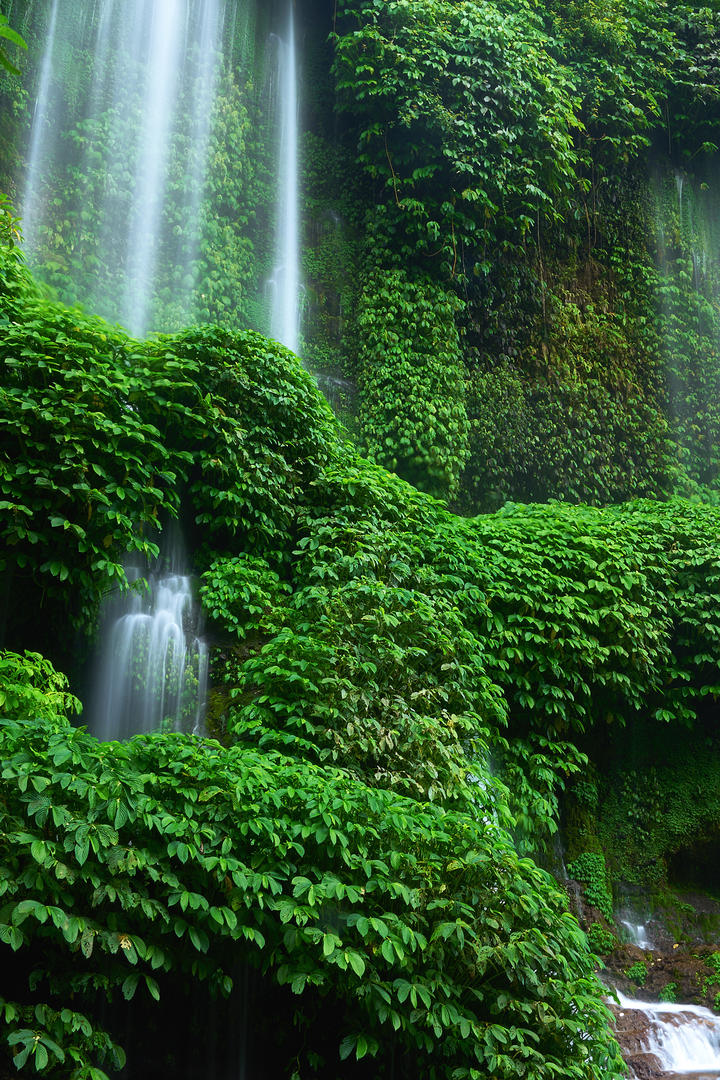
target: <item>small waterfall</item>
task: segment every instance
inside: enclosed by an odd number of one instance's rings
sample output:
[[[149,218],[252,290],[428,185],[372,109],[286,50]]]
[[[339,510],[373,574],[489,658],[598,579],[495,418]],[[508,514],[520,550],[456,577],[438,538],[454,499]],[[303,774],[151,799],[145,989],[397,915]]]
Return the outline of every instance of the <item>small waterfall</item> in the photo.
[[[645,950],[651,949],[652,945],[648,933],[646,925],[642,923],[637,923],[628,919],[620,918],[616,921],[624,928],[625,935],[627,942]]]
[[[45,161],[54,135],[53,126],[53,108],[54,100],[51,91],[51,82],[57,25],[58,6],[59,0],[53,0],[48,26],[46,42],[40,72],[38,91],[33,117],[28,155],[26,187],[23,203],[23,226],[25,241],[28,250],[32,251],[38,226],[42,213],[40,193],[43,179]]]
[[[272,291],[272,310],[270,335],[296,353],[299,343],[299,302],[300,282],[299,249],[298,120],[297,65],[293,6],[295,0],[289,0],[286,40],[278,40],[278,88],[281,120],[276,238],[276,261],[270,284]]]
[[[619,1006],[614,1006],[618,1039],[634,1075],[661,1077],[695,1077],[705,1080],[720,1080],[720,1018],[708,1009],[699,1006],[663,1003],[651,1003],[629,999],[618,993]]]
[[[145,579],[139,567],[128,569],[128,577],[137,587],[115,598],[108,604],[101,635],[102,646],[90,722],[91,730],[101,739],[123,739],[137,733],[156,731],[168,727],[174,730],[197,733],[201,730],[205,712],[208,671],[208,649],[199,633],[198,616],[193,604],[190,578],[173,570],[150,572]]]

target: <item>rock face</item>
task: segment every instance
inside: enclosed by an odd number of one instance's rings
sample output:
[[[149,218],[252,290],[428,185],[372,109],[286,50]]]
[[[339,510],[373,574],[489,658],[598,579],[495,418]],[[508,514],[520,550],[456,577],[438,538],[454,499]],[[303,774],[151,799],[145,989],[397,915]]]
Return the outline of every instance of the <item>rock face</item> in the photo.
[[[717,946],[692,946],[672,944],[665,952],[658,947],[643,949],[631,944],[621,944],[605,958],[609,982],[633,998],[638,994],[649,1000],[657,1000],[672,983],[677,1000],[712,1008],[720,987],[720,980],[714,967],[708,961],[718,951]],[[626,977],[626,972],[639,962],[645,966],[645,976],[642,984],[635,983]]]

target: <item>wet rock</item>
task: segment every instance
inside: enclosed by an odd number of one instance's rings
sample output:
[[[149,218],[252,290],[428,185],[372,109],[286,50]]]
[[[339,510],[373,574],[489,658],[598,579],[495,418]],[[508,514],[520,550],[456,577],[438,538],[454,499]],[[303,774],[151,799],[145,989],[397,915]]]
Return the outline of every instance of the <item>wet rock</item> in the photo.
[[[664,1072],[662,1064],[657,1056],[651,1053],[643,1052],[644,1053],[632,1055],[626,1059],[627,1062],[634,1074],[636,1080],[664,1080],[668,1075]]]

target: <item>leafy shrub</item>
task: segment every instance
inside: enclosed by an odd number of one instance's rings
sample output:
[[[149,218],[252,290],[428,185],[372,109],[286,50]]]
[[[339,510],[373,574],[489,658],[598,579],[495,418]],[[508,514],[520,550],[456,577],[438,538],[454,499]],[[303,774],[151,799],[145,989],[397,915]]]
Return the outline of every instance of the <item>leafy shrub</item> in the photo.
[[[84,1065],[86,1052],[77,1046],[75,1002],[93,1007],[98,994],[140,995],[147,1005],[161,993],[158,979],[165,971],[207,982],[217,993],[229,993],[238,959],[267,971],[282,993],[329,1002],[339,1015],[334,1042],[338,1057],[420,1056],[428,1073],[449,1078],[490,1070],[496,1077],[516,1078],[518,1053],[537,1080],[562,1075],[579,1080],[622,1075],[584,938],[548,875],[517,856],[493,823],[374,790],[339,771],[244,747],[226,748],[184,736],[141,736],[125,744],[103,744],[57,719],[32,722],[1,721],[3,812],[0,941],[22,957],[40,948],[43,969],[34,976],[38,1038],[56,1060],[71,1052]],[[18,1002],[5,1001],[5,1039],[12,1045],[22,1045],[28,1002],[21,982]],[[301,1062],[325,1028],[325,1010],[298,1035]],[[68,964],[68,950],[83,960]],[[35,1049],[36,1066],[46,1064]]]
[[[435,254],[441,250],[448,273],[464,272],[462,246],[473,250],[510,236],[517,243],[537,222],[538,214],[558,215],[571,188],[577,159],[571,132],[577,125],[573,88],[533,5],[451,3],[446,0],[398,0],[380,5],[367,0],[344,0],[336,43],[335,66],[340,108],[358,119],[358,161],[384,188],[389,225],[420,250]]]
[[[71,616],[86,627],[93,620],[97,601],[111,585],[124,582],[123,558],[129,550],[155,555],[161,521],[178,514],[183,493],[193,500],[195,522],[218,546],[241,533],[249,544],[287,533],[297,500],[337,439],[331,414],[312,381],[290,354],[249,332],[234,334],[219,330],[196,331],[139,345],[102,323],[35,298],[14,251],[0,248],[0,317],[4,322],[0,353],[4,369],[0,432],[0,534],[5,548],[0,568],[13,577],[14,587],[49,602],[71,602]]]
[[[467,452],[467,421],[464,402],[464,385],[459,340],[454,319],[460,305],[454,295],[428,280],[414,281],[403,271],[379,267],[365,282],[358,304],[357,327],[360,338],[359,354],[360,430],[363,445],[372,458],[424,490],[442,497],[452,497],[457,491],[460,474]]]
[[[237,556],[215,561],[204,574],[201,595],[204,609],[211,618],[242,639],[256,631],[265,624],[267,616],[282,604],[283,595],[289,593],[290,589],[262,558],[245,553]]]
[[[658,991],[658,1000],[662,1002],[675,1003],[677,1000],[678,984],[675,982],[670,982]]]
[[[648,971],[646,962],[641,961],[637,961],[624,972],[625,976],[639,987],[644,986],[647,978]]]
[[[598,909],[609,922],[613,920],[612,897],[608,884],[604,855],[585,851],[575,861],[568,865],[568,873],[583,884],[585,896],[589,904]]]
[[[598,923],[592,923],[588,929],[587,934],[588,945],[592,952],[600,956],[610,953],[615,947],[617,943],[615,938],[612,932]]]
[[[56,671],[49,662],[37,653],[27,652],[22,656],[6,651],[0,651],[0,715],[9,715],[25,720],[36,718],[50,719],[60,715],[77,713],[81,712],[81,704],[69,691],[67,678],[61,673]]]

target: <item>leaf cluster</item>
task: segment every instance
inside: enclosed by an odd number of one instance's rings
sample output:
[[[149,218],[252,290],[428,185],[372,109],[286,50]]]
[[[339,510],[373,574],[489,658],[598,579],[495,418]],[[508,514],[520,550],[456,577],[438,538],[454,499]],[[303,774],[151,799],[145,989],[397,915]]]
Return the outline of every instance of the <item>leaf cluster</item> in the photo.
[[[1,814],[0,941],[18,953],[41,945],[42,967],[32,978],[36,1000],[5,1004],[6,1038],[21,1056],[44,1047],[60,1061],[65,1053],[85,1066],[75,1030],[91,1038],[90,1025],[62,1004],[71,997],[159,995],[164,972],[204,980],[220,995],[232,991],[232,958],[239,955],[271,976],[281,992],[330,998],[342,1008],[336,1042],[338,1057],[377,1057],[381,1067],[393,1045],[403,1054],[422,1055],[428,1077],[479,1077],[489,1068],[497,1077],[578,1078],[621,1075],[583,937],[549,878],[529,861],[520,861],[495,825],[368,787],[342,772],[243,747],[229,749],[183,736],[139,737],[126,744],[102,744],[59,719],[1,722],[3,758]],[[306,1049],[319,1033],[306,1031]],[[31,1005],[38,1019],[26,1025]],[[102,1073],[73,1072],[97,1080]]]

